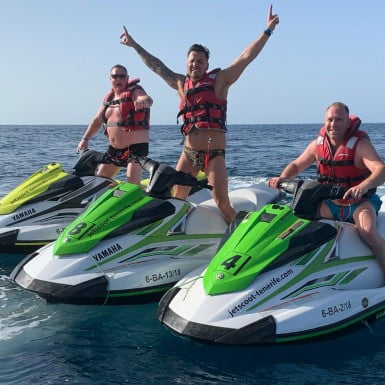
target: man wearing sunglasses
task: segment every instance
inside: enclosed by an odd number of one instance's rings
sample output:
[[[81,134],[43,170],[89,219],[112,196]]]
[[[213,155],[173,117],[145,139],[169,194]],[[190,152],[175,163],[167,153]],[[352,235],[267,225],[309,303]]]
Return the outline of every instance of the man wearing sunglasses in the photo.
[[[164,79],[168,85],[177,91],[180,99],[180,111],[178,115],[183,118],[182,133],[185,138],[185,147],[179,159],[176,169],[196,176],[200,170],[204,171],[209,182],[213,187],[213,197],[227,222],[231,222],[235,218],[236,214],[229,201],[227,172],[225,163],[227,94],[230,86],[235,83],[244,70],[260,53],[279,21],[278,15],[272,15],[272,6],[270,6],[267,21],[267,27],[241,54],[229,67],[208,72],[209,62],[209,49],[199,44],[195,44],[188,49],[187,60],[187,75],[179,74],[172,71],[160,60],[149,53],[134,40],[128,33],[125,27],[121,39],[121,44],[134,48],[146,65],[153,71]],[[186,198],[190,187],[180,186],[175,186],[174,195],[179,198]]]
[[[120,167],[127,166],[127,179],[130,183],[139,184],[141,179],[142,168],[136,162],[128,162],[129,146],[133,144],[141,144],[135,147],[140,151],[137,155],[143,156],[148,154],[150,108],[153,102],[152,99],[139,84],[139,79],[130,80],[126,68],[121,65],[114,65],[110,71],[110,79],[112,87],[111,91],[106,95],[96,115],[88,126],[77,148],[78,152],[88,149],[88,141],[94,136],[102,125],[104,125],[105,133],[108,138],[109,142],[108,154],[110,155],[112,164],[101,164],[98,170],[98,175],[111,178],[119,171]]]

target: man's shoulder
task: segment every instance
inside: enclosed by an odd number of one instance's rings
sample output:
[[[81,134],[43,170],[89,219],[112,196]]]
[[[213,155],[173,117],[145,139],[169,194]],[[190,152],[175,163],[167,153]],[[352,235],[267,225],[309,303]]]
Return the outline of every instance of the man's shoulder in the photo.
[[[318,143],[318,137],[314,139],[309,143],[309,144],[307,148],[312,151],[316,152]]]
[[[358,151],[364,155],[365,155],[367,151],[375,150],[375,147],[368,137],[362,137],[357,141],[356,151]]]

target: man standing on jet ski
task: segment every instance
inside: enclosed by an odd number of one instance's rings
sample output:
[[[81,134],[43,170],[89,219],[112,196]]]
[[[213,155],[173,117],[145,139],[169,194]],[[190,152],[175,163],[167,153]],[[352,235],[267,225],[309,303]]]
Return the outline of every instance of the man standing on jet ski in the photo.
[[[127,166],[127,178],[130,183],[140,184],[142,169],[138,163],[134,162],[127,163],[129,153],[128,149],[130,145],[139,143],[143,144],[139,154],[135,155],[144,156],[148,154],[150,107],[152,106],[153,100],[138,83],[140,79],[134,79],[130,80],[126,68],[121,65],[114,65],[110,71],[110,79],[112,87],[111,91],[106,95],[100,108],[93,120],[89,124],[77,148],[77,152],[87,149],[89,140],[94,136],[102,125],[105,124],[105,133],[109,140],[110,145],[108,149],[108,153],[111,158],[112,164],[101,164],[97,174],[101,176],[112,178],[118,171],[121,166]]]
[[[312,164],[317,163],[318,180],[323,183],[331,183],[348,188],[342,200],[326,200],[322,202],[319,213],[320,217],[352,222],[356,225],[358,232],[363,240],[371,248],[382,268],[385,272],[385,241],[378,232],[376,225],[376,217],[382,203],[378,195],[374,194],[367,198],[363,195],[373,192],[379,186],[385,182],[385,164],[379,156],[366,133],[357,129],[361,121],[356,117],[349,117],[349,108],[341,102],[336,102],[327,107],[324,125],[316,139],[311,142],[300,156],[287,165],[279,177],[272,178],[267,182],[271,188],[278,188],[283,180],[292,179]]]
[[[134,48],[147,66],[164,79],[171,88],[177,90],[180,100],[180,111],[178,115],[183,117],[182,133],[185,137],[185,146],[177,164],[176,169],[196,176],[200,170],[205,171],[209,184],[213,186],[213,197],[227,222],[231,222],[235,218],[236,214],[229,201],[227,174],[225,162],[227,94],[230,86],[235,83],[244,70],[258,55],[265,45],[279,21],[278,15],[272,15],[272,6],[270,6],[267,22],[267,27],[241,54],[228,68],[208,71],[209,63],[209,49],[199,44],[195,44],[188,49],[187,62],[187,75],[176,73],[172,71],[160,60],[152,55],[143,48],[130,36],[125,27],[121,39],[121,44]],[[175,186],[174,196],[185,200],[190,188],[185,186]]]

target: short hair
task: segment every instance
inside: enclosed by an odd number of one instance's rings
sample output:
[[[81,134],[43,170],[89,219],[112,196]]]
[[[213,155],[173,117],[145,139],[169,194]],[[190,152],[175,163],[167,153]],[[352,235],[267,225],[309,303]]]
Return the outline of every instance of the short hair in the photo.
[[[210,53],[208,48],[200,44],[193,44],[189,49],[187,53],[187,57],[191,52],[200,52],[204,53],[205,56],[208,61],[210,54]]]
[[[327,107],[326,111],[327,111],[332,107],[338,107],[344,109],[348,116],[349,114],[349,109],[347,105],[341,102],[333,102],[332,104]]]
[[[110,69],[110,74],[112,70],[115,69],[115,68],[124,70],[126,75],[128,76],[128,72],[126,68],[127,67],[122,66],[124,65],[117,64],[115,65]]]

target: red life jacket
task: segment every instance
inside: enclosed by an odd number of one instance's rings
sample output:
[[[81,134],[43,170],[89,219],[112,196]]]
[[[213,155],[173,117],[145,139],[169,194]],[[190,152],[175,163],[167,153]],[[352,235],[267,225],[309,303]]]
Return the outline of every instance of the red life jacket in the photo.
[[[318,181],[322,183],[330,183],[335,184],[349,188],[359,184],[371,174],[370,170],[366,168],[362,169],[358,168],[354,165],[354,159],[356,148],[360,140],[370,138],[366,132],[359,130],[361,121],[358,117],[350,115],[349,118],[351,122],[350,126],[343,143],[339,146],[334,154],[332,150],[327,136],[325,127],[322,127],[319,133],[316,146],[317,154],[317,169]]]
[[[177,117],[178,119],[182,114],[184,123],[181,127],[182,134],[186,135],[194,126],[198,128],[210,128],[219,129],[226,132],[226,121],[227,101],[217,98],[215,94],[216,75],[220,70],[219,68],[206,73],[205,76],[194,85],[191,79],[187,75],[184,85],[184,95],[180,102],[180,110]]]
[[[150,108],[145,108],[140,110],[136,110],[133,102],[132,95],[133,91],[137,89],[144,89],[138,84],[140,79],[134,79],[129,81],[126,90],[119,95],[119,99],[113,100],[115,94],[112,89],[104,98],[103,103],[105,107],[103,114],[103,120],[106,126],[106,127],[115,126],[120,126],[126,131],[130,131],[150,128],[149,122],[150,118]],[[119,104],[121,120],[116,122],[107,121],[105,114],[108,107]]]

